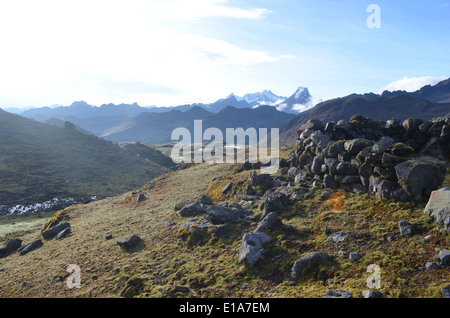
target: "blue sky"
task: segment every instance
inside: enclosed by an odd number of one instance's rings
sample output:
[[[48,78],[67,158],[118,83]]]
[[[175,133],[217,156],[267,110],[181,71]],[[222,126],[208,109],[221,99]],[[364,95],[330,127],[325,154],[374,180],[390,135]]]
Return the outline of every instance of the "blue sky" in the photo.
[[[399,0],[381,1],[345,0],[341,1],[285,0],[272,1],[264,0],[245,1],[231,0],[137,0],[129,1],[107,0],[39,0],[2,1],[0,5],[0,108],[55,105],[68,105],[77,100],[84,100],[94,105],[106,103],[138,103],[143,106],[155,105],[164,106],[198,102],[212,102],[233,92],[238,95],[269,89],[279,95],[290,96],[299,85],[308,87],[312,95],[324,99],[344,96],[352,93],[379,92],[383,89],[414,89],[450,77],[450,0],[414,1]],[[366,10],[370,4],[377,4],[381,11],[381,28],[369,28],[366,22],[371,13]]]

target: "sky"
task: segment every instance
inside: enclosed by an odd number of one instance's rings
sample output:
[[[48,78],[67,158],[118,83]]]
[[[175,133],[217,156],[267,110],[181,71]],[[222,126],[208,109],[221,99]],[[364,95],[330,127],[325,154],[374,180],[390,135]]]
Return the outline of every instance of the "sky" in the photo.
[[[97,106],[107,103],[137,103],[142,106],[164,106],[213,102],[228,95],[232,92],[239,96],[268,89],[281,96],[291,96],[299,86],[307,87],[312,95],[325,100],[355,93],[380,92],[384,90],[404,89],[411,91],[450,77],[450,0],[369,0],[276,0],[132,0],[128,1],[106,0],[16,0],[0,2],[0,108],[16,107],[20,108],[70,104],[80,99]],[[372,4],[376,4],[376,10],[368,10]]]

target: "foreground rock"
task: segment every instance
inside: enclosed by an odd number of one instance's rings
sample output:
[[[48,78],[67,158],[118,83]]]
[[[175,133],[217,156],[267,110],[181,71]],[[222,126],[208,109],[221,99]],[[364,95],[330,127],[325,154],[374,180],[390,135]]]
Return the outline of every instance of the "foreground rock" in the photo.
[[[117,243],[124,251],[128,252],[132,252],[137,251],[143,247],[144,243],[144,241],[137,235],[133,235],[131,236],[118,241]]]
[[[351,292],[343,290],[329,290],[331,291],[327,291],[324,297],[325,298],[353,298],[353,296]]]
[[[66,230],[66,229],[71,227],[70,223],[66,222],[65,222],[54,226],[42,232],[42,237],[43,235],[44,239],[49,240],[57,236],[61,231]]]
[[[278,216],[278,213],[274,212],[271,212],[265,217],[254,231],[254,233],[258,233],[259,232],[263,233],[267,230],[269,229],[273,229],[277,227],[282,226],[282,222]]]
[[[188,217],[197,216],[205,213],[206,211],[200,203],[201,202],[196,201],[196,202],[189,204],[181,209],[179,213],[181,217]]]
[[[255,265],[260,258],[264,250],[264,246],[272,241],[270,237],[263,233],[247,233],[243,235],[241,246],[239,250],[239,254],[238,263],[244,262],[247,266],[252,267]]]
[[[35,250],[43,245],[43,243],[41,239],[38,239],[38,240],[31,242],[21,247],[16,251],[18,251],[20,255],[24,255],[30,252]]]
[[[303,273],[303,271],[307,269],[320,263],[325,262],[331,260],[331,256],[329,254],[322,252],[314,252],[306,255],[295,262],[292,268],[292,278],[294,282],[298,281],[301,277]]]
[[[450,233],[450,188],[446,187],[432,192],[429,200],[425,208],[424,213],[434,218],[436,222],[444,226],[445,230]]]
[[[0,247],[0,258],[2,258],[6,257],[15,252],[21,247],[22,241],[22,240],[17,238],[15,239],[10,239],[7,243],[5,247]]]

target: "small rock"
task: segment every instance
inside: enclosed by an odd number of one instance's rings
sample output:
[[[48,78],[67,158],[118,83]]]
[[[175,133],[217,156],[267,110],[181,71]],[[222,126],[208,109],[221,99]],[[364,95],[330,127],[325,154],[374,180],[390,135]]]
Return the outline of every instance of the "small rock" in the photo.
[[[331,237],[334,243],[335,242],[343,242],[348,236],[348,234],[344,232],[340,232],[336,234],[335,234]]]
[[[7,256],[13,253],[19,249],[22,243],[22,240],[18,238],[14,239],[10,239],[6,245],[5,247],[0,247],[0,258],[6,257]]]
[[[137,235],[132,235],[132,236],[125,238],[117,242],[117,243],[124,251],[131,252],[136,251],[141,248],[144,243],[144,241]]]
[[[428,270],[437,269],[439,267],[437,263],[433,261],[429,261],[431,262],[427,262],[425,265],[425,268]]]
[[[353,296],[351,292],[343,290],[329,290],[331,291],[327,291],[324,297],[325,298],[353,298]]]
[[[23,282],[21,286],[22,287],[26,287],[32,285],[32,283],[30,282]]]
[[[42,236],[47,240],[54,238],[59,233],[64,230],[71,227],[70,223],[66,222],[64,222],[56,225],[42,232]]]
[[[208,205],[212,205],[213,203],[213,202],[212,198],[206,195],[203,195],[200,200],[200,203],[203,204]]]
[[[381,292],[374,290],[366,290],[362,291],[362,296],[365,298],[383,298],[383,294]]]
[[[112,234],[108,234],[105,238],[107,240],[111,240],[113,238]]]
[[[56,235],[55,240],[63,239],[64,238],[68,237],[71,232],[71,228],[70,227],[63,230]]]
[[[42,240],[40,239],[37,240],[32,242],[31,242],[19,248],[18,251],[20,255],[24,255],[42,246],[43,244]]]
[[[179,211],[179,215],[182,217],[186,217],[197,216],[205,213],[206,212],[205,208],[201,206],[201,204],[197,201],[184,207]]]
[[[409,223],[409,222],[403,220],[399,222],[400,234],[400,235],[404,236],[406,235],[410,235],[411,233],[411,227]]]
[[[170,227],[176,224],[174,221],[168,221],[164,223],[164,226],[165,228]]]
[[[272,229],[274,228],[282,225],[282,221],[278,218],[278,213],[274,212],[271,212],[264,218],[255,230],[254,233],[260,232],[264,232],[268,229]]]
[[[446,287],[441,289],[441,293],[444,299],[445,298],[450,298],[450,286],[448,286]]]
[[[358,260],[362,258],[363,256],[362,254],[358,253],[350,253],[349,255],[349,259],[356,260]]]
[[[434,257],[440,259],[440,265],[446,265],[450,264],[450,250],[445,249],[441,249],[439,254]]]
[[[232,189],[233,183],[231,182],[227,184],[223,187],[222,192],[223,193],[225,193]]]
[[[329,254],[322,252],[312,252],[301,258],[295,262],[291,270],[292,274],[293,281],[296,281],[301,278],[302,274],[304,270],[319,263],[327,261],[331,259],[331,257]]]
[[[136,200],[137,202],[141,202],[145,200],[146,198],[146,196],[142,193],[141,193],[137,196]]]

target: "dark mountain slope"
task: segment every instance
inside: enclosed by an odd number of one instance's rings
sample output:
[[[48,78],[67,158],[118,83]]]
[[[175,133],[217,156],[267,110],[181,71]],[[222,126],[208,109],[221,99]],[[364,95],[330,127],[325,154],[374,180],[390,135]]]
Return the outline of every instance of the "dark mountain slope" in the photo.
[[[130,190],[167,171],[166,167],[159,165],[144,157],[128,151],[108,141],[77,131],[73,125],[69,124],[62,128],[48,125],[0,110],[0,205],[21,203],[40,202],[59,195],[64,196],[84,197],[96,195],[105,196],[116,195]]]

